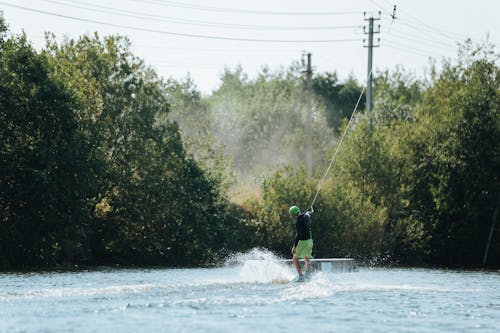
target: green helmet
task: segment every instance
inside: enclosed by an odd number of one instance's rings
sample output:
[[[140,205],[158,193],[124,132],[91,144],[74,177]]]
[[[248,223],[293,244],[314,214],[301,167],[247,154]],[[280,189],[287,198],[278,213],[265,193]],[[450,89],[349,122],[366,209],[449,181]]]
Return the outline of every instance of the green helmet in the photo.
[[[289,210],[289,214],[292,216],[294,216],[298,214],[299,212],[300,214],[300,208],[297,206],[291,206]]]

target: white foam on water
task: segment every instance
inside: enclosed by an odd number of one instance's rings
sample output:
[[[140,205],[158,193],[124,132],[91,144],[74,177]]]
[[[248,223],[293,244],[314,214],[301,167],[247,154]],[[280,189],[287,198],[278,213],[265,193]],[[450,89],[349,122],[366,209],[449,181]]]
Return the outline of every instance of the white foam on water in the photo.
[[[476,292],[480,292],[483,290],[476,289],[449,288],[437,286],[426,286],[416,285],[400,284],[402,285],[391,284],[383,285],[385,284],[367,283],[357,283],[353,285],[351,284],[343,284],[337,285],[338,291],[361,292],[426,292],[424,293],[431,292],[451,293],[458,292],[468,292],[472,293]]]
[[[93,296],[101,296],[125,293],[138,293],[145,292],[158,287],[158,285],[148,284],[142,284],[138,285],[126,285],[89,288],[76,287],[72,288],[48,288],[28,291],[23,293],[4,293],[0,294],[0,301],[9,300],[22,299],[41,298],[64,297]]]
[[[321,272],[319,272],[314,275],[310,281],[303,283],[293,283],[288,287],[284,290],[281,293],[280,301],[299,300],[312,299],[319,298],[328,297],[334,294],[338,290],[334,283],[329,278],[328,274]]]

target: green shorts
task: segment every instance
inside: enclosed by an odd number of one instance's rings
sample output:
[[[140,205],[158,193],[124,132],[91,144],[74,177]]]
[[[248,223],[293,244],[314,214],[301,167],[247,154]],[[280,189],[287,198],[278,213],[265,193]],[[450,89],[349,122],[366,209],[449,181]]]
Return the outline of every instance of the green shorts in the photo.
[[[313,245],[313,240],[311,239],[307,239],[309,240],[299,240],[298,245],[297,243],[295,255],[296,256],[300,259],[302,259],[305,257],[311,258]]]

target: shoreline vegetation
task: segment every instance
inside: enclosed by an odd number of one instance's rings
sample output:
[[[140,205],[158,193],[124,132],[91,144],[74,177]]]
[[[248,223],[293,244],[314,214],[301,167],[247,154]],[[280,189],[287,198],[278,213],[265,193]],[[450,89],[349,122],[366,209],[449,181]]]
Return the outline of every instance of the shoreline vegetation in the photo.
[[[287,212],[290,205],[308,209],[364,85],[351,78],[341,82],[335,72],[316,73],[312,80],[313,175],[309,178],[305,169],[306,82],[300,60],[277,72],[264,67],[253,80],[240,67],[223,71],[219,88],[204,97],[189,76],[180,81],[161,78],[132,53],[129,40],[122,36],[87,35],[61,42],[49,34],[44,48],[37,52],[25,35],[10,35],[5,20],[0,16],[0,271],[43,271],[51,268],[84,267],[198,267],[218,263],[229,254],[261,247],[288,258],[294,229]],[[420,78],[400,67],[374,74],[374,106],[370,113],[361,105],[316,200],[312,219],[315,257],[350,257],[373,266],[431,267],[499,269],[500,265],[500,224],[495,218],[500,199],[500,80],[499,55],[494,46],[466,41],[459,46],[457,63],[444,60],[440,70],[431,65],[428,77]]]

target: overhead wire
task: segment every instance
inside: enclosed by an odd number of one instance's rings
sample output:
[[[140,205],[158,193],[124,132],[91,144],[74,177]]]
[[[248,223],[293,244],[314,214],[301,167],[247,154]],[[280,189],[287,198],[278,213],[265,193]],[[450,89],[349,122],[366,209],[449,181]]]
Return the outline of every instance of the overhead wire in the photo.
[[[78,8],[117,15],[128,16],[144,19],[154,18],[162,20],[171,18],[161,16],[148,14],[144,13],[134,14],[134,12],[118,9],[111,7],[96,5],[94,6],[105,10],[98,10],[94,8],[84,7],[75,4],[74,0],[70,4],[54,0],[41,0],[46,2],[59,4],[68,6]],[[110,25],[124,27],[124,28],[152,31],[160,33],[173,33],[169,31],[164,31],[142,28],[135,27],[128,25],[121,25],[98,21],[94,20],[84,19],[82,20],[90,21],[94,23]],[[422,42],[434,43],[438,45],[439,48],[443,48],[443,45],[449,45],[438,41],[434,42],[432,39],[420,38],[415,35],[410,36],[405,36],[405,39],[412,38],[417,41]],[[214,25],[218,23],[190,20],[185,20],[184,22],[174,21],[174,23],[192,24],[205,25],[205,24]],[[253,28],[257,29],[276,28],[281,28],[283,27],[263,26],[254,26],[234,25],[234,28]],[[226,37],[202,35],[190,34],[182,34],[185,35],[194,36],[202,38],[221,38],[226,39]],[[229,37],[230,39],[235,40],[255,41],[258,39],[236,38]],[[89,2],[76,1],[77,4],[89,5]],[[400,34],[394,33],[395,38],[402,38]],[[83,19],[76,17],[70,17],[67,15],[63,16],[73,19]],[[336,28],[358,27],[360,26],[344,26]],[[304,27],[288,27],[292,29],[306,28]],[[283,40],[272,40],[278,42],[286,42]],[[116,10],[119,14],[109,11],[113,11]],[[320,27],[309,27],[312,28],[322,28]],[[57,13],[51,13],[57,15]]]
[[[276,49],[266,48],[212,48],[190,47],[173,47],[169,46],[144,44],[137,43],[133,45],[138,48],[157,49],[165,49],[169,51],[185,51],[208,52],[214,52],[218,53],[223,52],[234,52],[241,53],[243,50],[246,54],[247,52],[256,53],[267,53],[271,52],[276,53],[286,53],[293,52],[297,50],[296,48],[291,49],[281,48]]]
[[[389,37],[396,39],[410,42],[412,41],[417,43],[422,46],[426,46],[430,47],[434,49],[439,49],[445,51],[455,51],[456,47],[454,46],[442,43],[441,44],[434,42],[433,41],[420,38],[407,35],[407,34],[395,32],[394,31],[390,33],[389,33],[386,38]]]
[[[259,15],[291,16],[332,16],[345,15],[362,14],[362,11],[354,11],[332,12],[305,12],[303,11],[299,12],[277,11],[254,10],[231,8],[218,7],[212,6],[208,6],[189,4],[184,3],[175,1],[141,0],[129,0],[132,1],[163,6],[172,7],[191,9],[202,11],[232,13],[252,14]]]
[[[399,29],[396,26],[396,28],[392,30],[389,34],[391,35],[400,36],[401,38],[410,39],[418,42],[441,47],[451,49],[455,49],[457,45],[453,45],[446,42],[441,41],[434,39],[429,39],[425,37],[422,37],[416,34],[408,33],[407,31],[403,31]]]
[[[433,58],[432,56],[427,53],[421,52],[423,51],[411,50],[409,49],[404,47],[400,47],[392,45],[390,44],[394,44],[389,41],[387,41],[389,45],[386,45],[386,47],[403,52],[404,53],[412,54],[423,57],[428,58]]]
[[[387,43],[394,46],[398,47],[402,49],[405,49],[409,51],[413,51],[421,54],[422,55],[433,58],[440,58],[445,56],[441,53],[437,53],[430,51],[427,49],[423,49],[409,45],[403,43],[399,41],[395,41],[391,39],[387,38],[385,40],[384,38],[384,43]]]
[[[410,21],[402,19],[399,19],[399,24],[405,26],[418,33],[427,36],[428,38],[432,38],[436,40],[443,40],[441,39],[437,39],[435,33],[418,25],[417,25]],[[456,42],[457,40],[456,38],[452,38],[446,37],[447,42],[451,41]]]
[[[104,13],[117,16],[128,17],[151,21],[166,22],[177,24],[201,26],[208,27],[217,27],[234,29],[257,30],[265,31],[274,30],[281,30],[285,31],[294,30],[331,30],[352,29],[361,28],[361,25],[353,25],[333,26],[329,25],[323,26],[287,26],[238,24],[186,19],[151,14],[138,11],[133,11],[90,3],[82,1],[70,1],[44,0],[39,0],[46,2],[74,8],[82,9],[98,13]]]
[[[185,37],[202,39],[223,40],[227,41],[250,42],[277,43],[324,43],[347,42],[359,41],[360,39],[356,38],[330,39],[303,39],[299,40],[285,39],[269,39],[247,38],[231,37],[212,35],[186,33],[139,27],[129,25],[119,24],[84,18],[68,15],[51,12],[13,4],[0,1],[0,4],[11,7],[47,15],[84,22],[107,26],[118,28],[134,30],[138,31],[168,35],[180,37]]]

